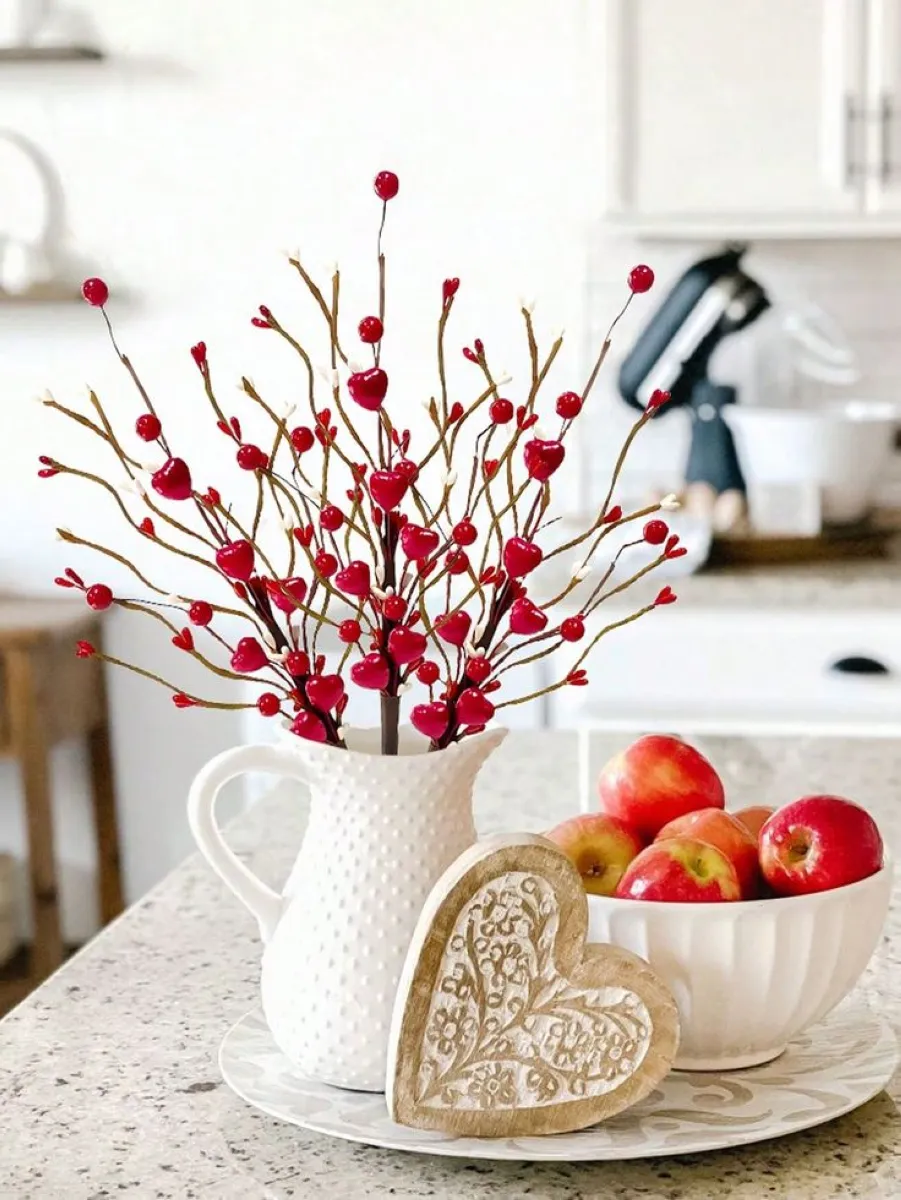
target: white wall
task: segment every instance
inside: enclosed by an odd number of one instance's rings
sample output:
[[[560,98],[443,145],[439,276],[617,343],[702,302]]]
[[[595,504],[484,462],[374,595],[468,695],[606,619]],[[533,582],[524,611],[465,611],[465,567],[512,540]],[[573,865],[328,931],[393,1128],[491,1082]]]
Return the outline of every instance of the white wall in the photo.
[[[517,299],[535,296],[541,335],[566,326],[571,340],[551,388],[581,379],[586,323],[598,334],[621,301],[626,270],[639,258],[651,259],[665,280],[693,251],[642,249],[604,233],[599,217],[603,193],[603,65],[581,36],[580,5],[539,0],[350,2],[157,0],[150,5],[94,0],[89,8],[112,57],[104,66],[4,73],[0,78],[1,121],[32,137],[54,157],[64,181],[73,247],[118,293],[111,306],[119,331],[169,422],[211,483],[220,481],[216,445],[187,348],[205,337],[223,395],[238,404],[228,382],[246,371],[271,394],[289,398],[300,379],[289,357],[247,322],[261,300],[306,333],[313,325],[280,251],[298,249],[321,274],[336,257],[344,265],[347,325],[373,307],[376,201],[369,180],[383,166],[399,172],[402,191],[389,211],[389,335],[384,343],[394,409],[417,420],[418,402],[434,385],[433,333],[442,278],[461,276],[456,335],[460,345],[478,335],[514,371],[521,366]],[[62,399],[77,401],[90,380],[114,413],[134,414],[133,397],[104,340],[97,316],[84,308],[34,310],[0,307],[0,364],[6,408],[0,454],[0,582],[7,588],[46,591],[54,574],[68,562],[118,586],[124,578],[53,542],[56,520],[122,546],[124,535],[103,499],[65,479],[38,484],[33,461],[43,451],[97,461],[90,447],[29,400],[48,386]],[[209,753],[241,736],[235,720],[173,710],[167,697],[149,685],[116,677],[113,701],[129,895],[139,894],[188,848],[182,802],[189,775]],[[874,342],[873,379],[884,390],[897,362],[889,285],[875,285],[885,264],[883,247],[788,247],[765,258],[767,270],[809,285]],[[57,777],[68,933],[77,937],[91,924],[87,885],[92,853],[78,756],[74,751],[59,760]],[[110,622],[110,649],[168,668],[175,655],[152,631],[116,615]],[[18,178],[0,191],[0,225],[31,219]],[[675,418],[652,431],[648,455],[670,460],[679,437]],[[20,829],[3,803],[0,844],[21,845]],[[616,438],[607,434],[592,453],[601,462]],[[13,797],[13,774],[3,771],[0,795]],[[626,345],[640,318],[631,316],[621,330]]]
[[[545,337],[564,325],[577,336],[557,380],[561,388],[573,378],[583,302],[583,228],[596,207],[596,135],[586,117],[577,9],[519,0],[426,5],[407,0],[370,4],[172,0],[142,6],[95,0],[90,9],[112,57],[103,67],[9,72],[0,77],[1,121],[29,135],[52,155],[64,179],[73,248],[126,299],[110,304],[120,334],[173,429],[182,429],[193,459],[214,462],[217,445],[186,349],[203,336],[229,404],[238,400],[229,383],[243,371],[287,399],[300,380],[288,355],[247,321],[262,300],[306,332],[315,326],[280,252],[299,248],[320,273],[336,257],[344,264],[348,325],[374,306],[374,238],[378,209],[370,179],[383,166],[399,172],[402,190],[389,213],[389,330],[385,345],[394,410],[418,414],[418,402],[434,385],[433,335],[442,278],[460,275],[458,345],[479,335],[511,370],[519,340],[517,299],[538,297],[536,319]],[[47,311],[0,308],[0,355],[6,411],[0,468],[5,505],[0,508],[0,579],[6,587],[42,591],[67,562],[117,586],[125,578],[53,541],[55,521],[141,554],[99,496],[69,480],[36,481],[34,461],[41,451],[102,462],[70,428],[30,402],[46,386],[67,401],[80,400],[89,380],[113,411],[132,419],[135,403],[94,313],[82,307]],[[155,687],[116,675],[113,681],[114,722],[130,896],[136,896],[188,848],[182,805],[189,775],[213,750],[238,738],[235,722],[196,712],[178,713]],[[68,934],[81,935],[91,920],[85,896],[92,849],[78,753],[60,755],[57,776]],[[182,667],[181,659],[151,630],[118,614],[109,622],[110,649],[141,661]],[[0,197],[0,225],[27,229],[26,178],[15,176],[20,205]],[[2,844],[21,845],[20,826],[11,818],[0,827]],[[609,264],[622,279],[633,253],[623,246]],[[0,786],[12,799],[14,775],[5,769]]]

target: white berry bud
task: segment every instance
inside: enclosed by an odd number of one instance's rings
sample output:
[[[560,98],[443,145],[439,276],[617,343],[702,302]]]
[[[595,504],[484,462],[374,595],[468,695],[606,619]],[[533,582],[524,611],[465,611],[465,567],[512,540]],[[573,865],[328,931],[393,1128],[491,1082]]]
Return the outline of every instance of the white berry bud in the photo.
[[[454,470],[449,470],[444,477],[444,489],[450,489],[457,482],[457,472]]]
[[[675,511],[681,509],[681,502],[673,492],[663,497],[660,503],[660,508],[666,511]]]

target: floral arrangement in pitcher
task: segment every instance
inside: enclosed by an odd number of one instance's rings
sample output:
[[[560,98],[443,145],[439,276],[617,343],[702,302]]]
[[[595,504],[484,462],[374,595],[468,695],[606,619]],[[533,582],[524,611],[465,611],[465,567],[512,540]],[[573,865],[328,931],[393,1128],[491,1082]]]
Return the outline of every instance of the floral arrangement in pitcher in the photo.
[[[151,599],[118,596],[104,582],[88,584],[70,567],[55,582],[82,591],[95,611],[115,605],[147,616],[164,626],[174,645],[222,678],[261,685],[254,704],[267,717],[285,716],[298,737],[341,746],[351,687],[380,693],[383,752],[396,754],[402,698],[411,691],[409,722],[438,749],[480,730],[503,708],[535,699],[544,693],[516,694],[516,667],[552,655],[560,661],[559,677],[546,690],[587,684],[585,662],[598,641],[614,629],[677,599],[668,586],[626,618],[604,625],[597,610],[664,561],[685,553],[657,510],[675,506],[674,497],[627,514],[611,501],[633,438],[669,397],[656,391],[625,440],[598,511],[578,535],[549,546],[551,481],[565,460],[572,429],[587,402],[610,344],[614,321],[584,386],[555,397],[553,432],[539,431],[541,388],[564,342],[561,334],[546,351],[539,348],[529,306],[521,308],[530,369],[513,402],[479,338],[461,350],[473,374],[473,393],[465,401],[450,393],[446,369],[448,334],[461,281],[445,278],[437,302],[437,393],[428,401],[429,439],[418,447],[393,406],[383,357],[386,269],[382,240],[388,203],[398,194],[398,176],[383,170],[373,182],[380,203],[377,313],[359,319],[356,334],[372,358],[368,365],[355,366],[339,331],[340,272],[321,288],[298,258],[288,260],[322,314],[330,345],[330,370],[318,374],[307,347],[263,304],[251,324],[283,342],[297,357],[307,409],[302,421],[263,396],[247,377],[240,380],[244,397],[271,429],[264,444],[244,439],[241,420],[223,404],[205,342],[190,351],[224,449],[253,480],[255,501],[246,516],[214,486],[200,486],[174,432],[164,423],[131,361],[118,346],[106,309],[110,290],[100,278],[85,281],[83,297],[99,311],[142,405],[132,431],[160,454],[153,464],[124,437],[93,390],[89,416],[47,397],[44,402],[106,442],[125,478],[128,501],[111,481],[54,457],[42,456],[40,476],[73,475],[107,491],[136,535],[209,572],[210,593],[185,597],[153,582],[121,552],[62,529],[62,541],[92,548],[130,570]],[[76,653],[120,665],[169,687],[177,707],[250,708],[255,701],[226,703],[190,694],[149,670],[114,658],[81,641]],[[537,597],[528,579],[540,564],[565,554],[577,560],[554,596]],[[610,583],[621,551],[642,542],[650,547],[649,561],[628,579]],[[635,523],[636,535],[598,572],[594,566],[611,531]],[[625,306],[652,286],[653,271],[642,264],[630,272]],[[576,612],[555,620],[555,612],[583,582],[586,593]],[[218,624],[246,620],[247,634],[230,643]]]

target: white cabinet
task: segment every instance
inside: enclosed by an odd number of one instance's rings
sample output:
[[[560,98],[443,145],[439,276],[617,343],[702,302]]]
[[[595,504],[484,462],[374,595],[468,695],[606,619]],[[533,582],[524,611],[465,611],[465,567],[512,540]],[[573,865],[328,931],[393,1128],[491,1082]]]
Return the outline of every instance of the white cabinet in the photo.
[[[866,59],[868,66],[865,76],[863,99],[864,161],[868,166],[862,177],[867,212],[901,217],[901,2],[897,0],[869,0],[869,17],[866,30]]]
[[[605,0],[601,5],[588,2],[589,44],[604,49],[608,150],[607,193],[610,215],[640,232],[695,236],[860,236],[901,233],[901,0],[728,0]]]
[[[901,736],[901,617],[880,611],[834,613],[805,611],[720,609],[707,611],[699,609],[668,613],[666,620],[641,620],[599,643],[589,667],[590,687],[555,692],[552,724],[567,728],[587,721],[610,727],[673,730],[693,728],[709,731],[783,731]],[[883,664],[885,675],[848,674],[834,670],[836,662],[852,657],[865,657]]]

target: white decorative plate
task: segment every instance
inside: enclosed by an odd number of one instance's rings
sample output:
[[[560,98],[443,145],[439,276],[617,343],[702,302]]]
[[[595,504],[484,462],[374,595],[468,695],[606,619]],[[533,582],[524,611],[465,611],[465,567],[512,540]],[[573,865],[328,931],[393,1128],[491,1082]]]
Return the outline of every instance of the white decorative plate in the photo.
[[[746,1144],[780,1136],[821,1124],[858,1107],[881,1091],[893,1075],[898,1059],[896,1037],[888,1025],[859,1002],[850,1002],[797,1039],[780,1058],[763,1066],[724,1073],[672,1072],[658,1089],[636,1106],[600,1125],[575,1133],[513,1139],[463,1138],[402,1127],[389,1119],[383,1095],[346,1091],[299,1077],[273,1041],[260,1010],[249,1013],[227,1033],[219,1052],[220,1070],[230,1088],[255,1108],[305,1129],[351,1141],[412,1152],[482,1159],[532,1161],[620,1160],[699,1152]]]

